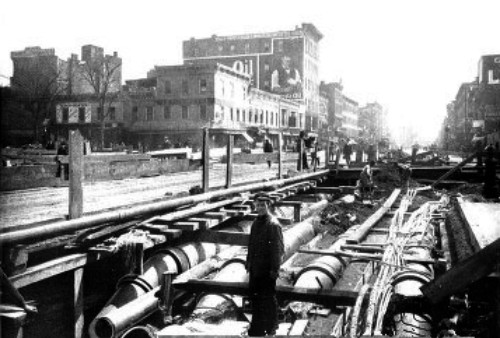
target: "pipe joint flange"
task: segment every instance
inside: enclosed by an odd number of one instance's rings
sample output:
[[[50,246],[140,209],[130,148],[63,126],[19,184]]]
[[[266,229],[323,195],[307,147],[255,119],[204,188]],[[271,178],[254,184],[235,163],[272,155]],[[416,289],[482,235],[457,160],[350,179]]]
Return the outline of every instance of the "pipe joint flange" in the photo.
[[[191,266],[189,258],[186,253],[182,249],[175,247],[171,248],[169,248],[161,250],[161,252],[170,255],[175,262],[178,268],[179,273],[185,272],[191,268]]]
[[[242,258],[236,257],[237,258],[232,258],[224,262],[219,269],[221,270],[230,264],[235,263],[240,263],[244,265],[246,265],[246,260]]]
[[[336,277],[332,271],[331,267],[325,264],[319,263],[321,262],[316,262],[306,267],[299,272],[296,278],[296,281],[305,273],[309,271],[318,271],[326,275],[331,280],[333,284],[335,284],[338,278]]]
[[[129,274],[124,276],[118,281],[117,285],[117,289],[118,289],[122,287],[127,284],[131,284],[137,286],[143,290],[143,291],[148,292],[152,290],[153,286],[143,278],[141,276],[134,274]]]
[[[392,278],[391,285],[395,286],[397,284],[402,282],[406,280],[413,280],[418,281],[424,284],[428,283],[432,280],[431,276],[427,273],[419,271],[415,271],[411,270],[413,271],[404,271],[396,273],[394,275]]]

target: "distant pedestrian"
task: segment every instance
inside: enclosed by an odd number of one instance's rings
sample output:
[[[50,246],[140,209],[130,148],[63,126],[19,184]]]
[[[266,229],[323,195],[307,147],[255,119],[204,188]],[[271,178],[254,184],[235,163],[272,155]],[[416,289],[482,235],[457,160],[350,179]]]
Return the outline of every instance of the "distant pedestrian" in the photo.
[[[251,227],[246,264],[246,268],[249,273],[249,292],[252,305],[252,319],[250,327],[248,331],[248,336],[257,336],[274,335],[278,326],[278,306],[276,296],[276,281],[284,252],[284,247],[282,231],[279,223],[275,217],[270,214],[269,207],[270,200],[264,197],[256,198],[255,207],[258,215]]]
[[[273,153],[274,149],[273,150],[273,146],[269,139],[265,139],[264,145],[263,148],[264,153]],[[267,161],[269,169],[270,167],[271,169],[271,164],[272,162],[268,157]]]
[[[346,161],[347,166],[349,167],[351,162],[351,156],[353,151],[352,150],[352,146],[349,139],[347,139],[345,144],[343,148],[343,154]]]
[[[359,185],[361,197],[363,201],[365,197],[365,193],[369,193],[370,201],[372,201],[373,183],[373,168],[375,164],[376,163],[372,160],[363,168],[360,174]]]

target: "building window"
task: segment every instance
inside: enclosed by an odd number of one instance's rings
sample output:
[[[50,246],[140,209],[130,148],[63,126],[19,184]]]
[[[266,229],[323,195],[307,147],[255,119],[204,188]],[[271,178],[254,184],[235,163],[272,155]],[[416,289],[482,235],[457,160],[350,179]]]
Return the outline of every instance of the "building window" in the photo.
[[[108,114],[109,120],[116,120],[116,108],[114,107],[109,107],[108,110]]]
[[[132,121],[137,121],[138,119],[138,108],[137,106],[133,106],[132,109]]]
[[[166,80],[165,83],[165,94],[171,94],[171,82],[168,80]]]
[[[271,112],[270,121],[270,125],[274,125],[274,112]]]
[[[242,111],[242,122],[246,122],[246,112],[244,108]]]
[[[69,108],[67,107],[63,107],[62,114],[62,121],[63,123],[67,123],[69,119]]]
[[[79,107],[78,110],[79,121],[80,123],[84,123],[85,121],[85,107]]]
[[[166,105],[164,107],[164,119],[171,119],[171,110],[170,106]]]
[[[269,42],[265,42],[264,45],[264,52],[269,52],[270,50],[270,46]]]
[[[200,119],[204,120],[207,119],[207,106],[205,105],[200,105]]]
[[[103,112],[101,107],[98,107],[97,110],[98,120],[101,121],[102,121],[104,117],[103,116]]]
[[[230,117],[231,121],[234,121],[234,112],[232,106],[230,109]]]
[[[200,89],[199,87],[200,93],[206,92],[207,90],[207,80],[205,79],[200,79],[199,83]]]
[[[246,54],[250,53],[250,45],[251,44],[247,43],[245,45],[245,52]]]
[[[261,110],[260,117],[260,123],[263,124],[264,122],[264,110]]]
[[[240,111],[238,108],[236,111],[236,121],[239,122],[240,122]]]
[[[146,120],[148,121],[152,121],[154,118],[153,108],[152,106],[148,106],[147,108],[146,106]]]
[[[283,40],[278,40],[277,42],[277,46],[278,52],[283,52]]]
[[[254,122],[257,123],[258,123],[259,112],[257,109],[255,112],[254,118]]]
[[[188,113],[188,106],[182,106],[182,119],[187,119],[189,118]]]
[[[189,94],[189,90],[188,81],[186,80],[182,80],[182,93],[185,94]]]
[[[264,89],[269,90],[270,90],[270,82],[267,80],[265,80],[264,83]]]
[[[266,109],[265,116],[265,124],[268,125],[269,123],[269,113]]]

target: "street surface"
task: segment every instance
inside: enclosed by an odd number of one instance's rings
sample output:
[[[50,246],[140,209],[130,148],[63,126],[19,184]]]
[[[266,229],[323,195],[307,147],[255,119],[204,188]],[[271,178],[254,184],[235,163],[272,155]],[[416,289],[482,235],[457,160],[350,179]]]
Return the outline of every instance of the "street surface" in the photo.
[[[90,182],[84,182],[83,191],[84,203],[82,212],[86,213],[164,198],[168,194],[177,194],[183,192],[188,192],[190,188],[197,185],[201,186],[201,170],[183,172],[154,177],[126,179],[122,180]],[[52,188],[48,187],[18,191],[0,192],[0,223],[2,228],[44,221],[55,218],[65,217],[68,213],[68,187]],[[241,183],[247,181],[260,181],[277,177],[278,165],[274,162],[271,169],[265,163],[256,165],[244,164],[233,164],[233,184]],[[222,187],[225,183],[226,165],[216,163],[210,171],[210,187]],[[283,163],[285,173],[290,169],[296,169],[296,162]]]

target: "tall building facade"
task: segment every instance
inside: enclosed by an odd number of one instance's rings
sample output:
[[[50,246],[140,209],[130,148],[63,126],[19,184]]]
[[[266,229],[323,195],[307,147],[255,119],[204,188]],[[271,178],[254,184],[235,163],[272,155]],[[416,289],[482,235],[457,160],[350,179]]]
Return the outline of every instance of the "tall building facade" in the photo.
[[[383,108],[379,103],[375,102],[371,103],[367,103],[365,106],[359,108],[359,118],[358,125],[360,129],[360,134],[364,139],[370,143],[377,143],[381,141],[387,137],[385,116]]]
[[[290,31],[282,31],[266,33],[225,36],[213,36],[209,38],[197,39],[193,38],[183,42],[183,58],[185,64],[207,64],[221,63],[238,71],[248,73],[251,77],[251,86],[255,88],[273,93],[300,103],[301,107],[298,117],[306,130],[313,132],[318,129],[320,99],[319,90],[319,43],[323,36],[315,26],[304,22],[302,26]]]
[[[289,141],[292,135],[298,135],[300,128],[304,126],[298,121],[299,103],[286,99],[278,95],[250,87],[251,77],[248,73],[239,71],[221,64],[197,64],[195,65],[157,66],[148,73],[148,78],[126,81],[123,100],[126,125],[130,143],[135,144],[141,142],[151,149],[161,147],[166,137],[172,143],[197,147],[201,146],[201,130],[206,127],[210,129],[213,143],[224,145],[226,141],[224,135],[229,133],[241,135],[235,142],[249,140],[264,134],[277,144],[277,134],[282,131]]]

